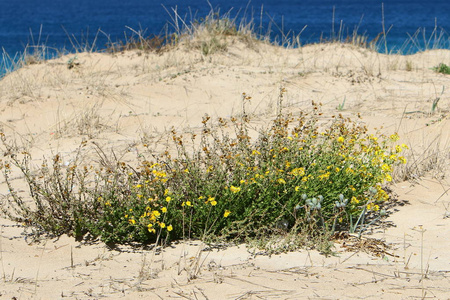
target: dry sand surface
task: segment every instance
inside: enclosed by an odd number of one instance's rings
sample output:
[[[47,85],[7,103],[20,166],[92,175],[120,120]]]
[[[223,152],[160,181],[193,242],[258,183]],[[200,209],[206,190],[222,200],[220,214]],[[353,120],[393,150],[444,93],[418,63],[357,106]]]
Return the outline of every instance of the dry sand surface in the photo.
[[[384,225],[363,235],[367,245],[346,252],[355,241],[336,241],[336,256],[326,257],[311,249],[271,256],[257,255],[242,245],[221,250],[209,249],[200,242],[178,243],[159,252],[121,247],[121,251],[109,250],[103,243],[81,244],[66,236],[33,243],[20,225],[0,218],[0,299],[117,299],[418,299],[450,299],[450,173],[448,168],[450,159],[450,76],[437,73],[431,69],[441,63],[450,63],[450,50],[437,50],[406,56],[379,54],[369,50],[341,44],[324,44],[287,49],[252,41],[228,38],[226,51],[206,56],[197,48],[186,44],[162,53],[131,51],[116,54],[82,53],[23,67],[0,80],[0,125],[7,136],[26,146],[37,160],[59,153],[66,160],[70,160],[82,139],[104,148],[137,154],[145,142],[156,149],[164,143],[164,135],[173,125],[178,132],[199,130],[205,112],[214,117],[228,117],[240,113],[242,92],[252,97],[248,109],[254,123],[263,126],[275,115],[280,88],[286,88],[284,99],[285,111],[310,110],[312,100],[323,104],[324,120],[338,113],[356,118],[357,112],[370,129],[384,127],[380,130],[387,134],[398,132],[402,141],[410,147],[408,167],[398,171],[396,181],[391,187],[400,205],[393,208]],[[371,250],[382,246],[381,240],[388,246],[379,257]],[[7,195],[8,188],[2,182],[0,194]],[[432,101],[439,101],[436,110],[431,114]],[[68,61],[77,63],[69,70]]]

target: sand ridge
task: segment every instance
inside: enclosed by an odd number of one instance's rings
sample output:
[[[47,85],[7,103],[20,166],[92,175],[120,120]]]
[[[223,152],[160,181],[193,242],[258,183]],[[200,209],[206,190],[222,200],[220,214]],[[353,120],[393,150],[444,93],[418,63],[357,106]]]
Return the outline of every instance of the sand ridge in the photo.
[[[449,210],[450,203],[449,160],[450,131],[449,110],[450,76],[437,73],[431,69],[442,62],[449,62],[450,50],[436,50],[410,55],[385,55],[346,44],[323,44],[287,49],[259,42],[250,43],[230,37],[227,41],[227,50],[205,56],[197,48],[183,44],[161,53],[149,53],[133,50],[113,54],[101,53],[79,53],[24,67],[4,77],[0,82],[0,124],[4,133],[26,146],[38,162],[59,152],[68,161],[82,140],[93,141],[102,147],[137,153],[144,142],[158,148],[164,141],[163,136],[172,126],[179,130],[198,131],[205,112],[213,117],[228,117],[240,113],[242,93],[252,96],[248,109],[254,123],[264,126],[276,113],[280,88],[285,88],[284,110],[295,112],[309,108],[311,101],[321,102],[324,118],[339,113],[353,118],[359,113],[369,128],[379,128],[387,134],[398,132],[403,142],[411,148],[409,171],[399,172],[397,180],[391,187],[403,206],[397,206],[386,222],[394,225],[374,229],[367,237],[380,239],[390,246],[389,254],[381,257],[362,251],[348,252],[340,242],[336,244],[337,257],[326,257],[311,249],[271,256],[255,255],[244,245],[206,251],[207,246],[198,241],[178,243],[159,252],[125,247],[113,251],[101,243],[81,244],[66,236],[34,243],[20,225],[0,218],[0,298],[11,299],[98,299],[169,299],[174,298],[197,299],[360,299],[410,299],[419,298],[450,299]],[[7,195],[7,187],[1,183],[0,194]],[[439,97],[436,111],[431,111],[432,104]],[[67,67],[71,60],[78,62],[72,69]],[[408,173],[408,181],[402,181],[403,173]]]

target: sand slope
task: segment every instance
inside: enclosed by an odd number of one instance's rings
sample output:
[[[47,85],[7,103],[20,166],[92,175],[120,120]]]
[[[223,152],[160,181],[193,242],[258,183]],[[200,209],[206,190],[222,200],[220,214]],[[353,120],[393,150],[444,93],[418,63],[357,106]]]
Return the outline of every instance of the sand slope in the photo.
[[[252,97],[248,109],[255,124],[264,125],[276,112],[280,88],[287,89],[283,102],[286,112],[309,109],[311,101],[322,102],[325,120],[336,113],[354,117],[358,112],[370,129],[379,128],[387,134],[397,132],[411,149],[408,169],[399,170],[393,190],[404,205],[395,207],[384,228],[375,228],[368,237],[384,240],[391,248],[386,250],[389,254],[379,257],[363,251],[349,252],[337,241],[337,257],[325,257],[314,251],[306,250],[269,257],[252,254],[244,245],[223,250],[201,251],[207,247],[200,242],[181,243],[158,252],[121,247],[122,251],[110,250],[103,244],[81,245],[68,237],[32,243],[19,225],[0,218],[0,299],[95,299],[99,298],[148,299],[344,299],[414,299],[419,298],[450,299],[450,184],[449,180],[450,142],[450,76],[436,73],[431,69],[441,62],[450,64],[450,50],[435,50],[408,56],[384,55],[349,45],[327,44],[306,46],[299,49],[287,49],[247,40],[228,38],[226,51],[205,56],[190,43],[159,53],[131,51],[116,54],[82,53],[24,67],[0,80],[0,125],[5,134],[27,148],[38,162],[59,152],[68,161],[82,140],[93,141],[105,149],[138,153],[145,142],[157,150],[164,142],[163,134],[173,126],[180,132],[197,130],[205,113],[213,117],[228,117],[241,112],[242,92]],[[431,114],[432,103],[438,98],[437,109]],[[1,183],[0,192],[4,196],[8,189]],[[69,69],[70,59],[78,64]]]

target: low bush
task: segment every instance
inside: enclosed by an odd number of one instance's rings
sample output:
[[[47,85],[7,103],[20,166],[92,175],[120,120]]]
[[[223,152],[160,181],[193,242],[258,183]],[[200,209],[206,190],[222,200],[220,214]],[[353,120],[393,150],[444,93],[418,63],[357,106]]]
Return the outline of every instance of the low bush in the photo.
[[[111,243],[153,243],[168,239],[196,238],[205,239],[209,237],[243,240],[260,236],[290,232],[315,236],[340,230],[363,231],[366,214],[370,212],[378,214],[379,205],[390,198],[383,188],[384,183],[392,180],[391,175],[394,165],[406,162],[400,154],[405,146],[394,146],[399,137],[395,134],[389,137],[371,135],[363,124],[338,115],[327,123],[320,121],[320,105],[315,105],[311,113],[284,114],[280,111],[269,127],[251,131],[247,114],[227,120],[220,118],[214,123],[209,116],[204,116],[202,130],[196,134],[180,135],[173,129],[169,136],[174,145],[161,154],[140,154],[136,166],[117,160],[107,166],[83,166],[79,158],[67,166],[57,154],[50,163],[45,162],[38,170],[31,170],[31,156],[25,152],[20,155],[11,155],[8,161],[2,163],[3,172],[10,190],[8,198],[1,208],[13,219],[57,235],[67,234],[80,238],[98,238]],[[28,183],[32,204],[28,204],[14,189],[10,174],[14,166],[20,170]],[[7,138],[2,135],[3,144],[9,148]],[[80,147],[79,152],[85,147],[84,142]],[[249,98],[244,95],[244,102]]]
[[[450,67],[447,65],[443,63],[440,63],[438,66],[433,68],[433,69],[435,72],[447,75],[450,75]]]

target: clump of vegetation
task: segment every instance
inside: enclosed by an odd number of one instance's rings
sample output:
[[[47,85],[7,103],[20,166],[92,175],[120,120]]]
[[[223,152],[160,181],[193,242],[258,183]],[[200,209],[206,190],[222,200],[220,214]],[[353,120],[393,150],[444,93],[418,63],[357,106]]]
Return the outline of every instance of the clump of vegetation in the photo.
[[[438,73],[447,74],[445,75],[450,75],[450,67],[447,65],[443,63],[440,63],[439,65],[433,68],[433,70],[437,72]]]
[[[338,115],[328,125],[320,122],[320,105],[315,105],[311,113],[302,112],[297,115],[283,114],[281,109],[269,128],[260,128],[258,133],[251,131],[245,105],[241,116],[227,120],[220,118],[215,123],[206,114],[199,134],[180,135],[173,129],[169,135],[173,146],[160,154],[141,154],[138,158],[139,162],[133,166],[118,159],[101,167],[82,165],[79,157],[67,166],[58,155],[35,171],[31,166],[31,156],[26,152],[12,156],[1,164],[10,193],[2,209],[11,218],[56,235],[67,234],[80,238],[98,238],[111,243],[155,243],[163,239],[201,238],[214,237],[228,240],[233,239],[242,241],[248,238],[291,232],[312,237],[331,233],[337,230],[363,231],[367,212],[379,213],[380,205],[390,198],[383,188],[384,182],[392,180],[391,173],[396,164],[406,162],[400,154],[405,146],[393,146],[398,137],[395,133],[390,138],[369,134],[364,125]],[[25,177],[32,200],[30,205],[14,188],[10,173],[17,167]],[[12,152],[6,137],[2,135],[3,144]],[[250,98],[243,94],[243,104]],[[78,152],[87,146],[83,142]]]

